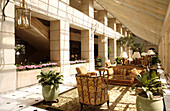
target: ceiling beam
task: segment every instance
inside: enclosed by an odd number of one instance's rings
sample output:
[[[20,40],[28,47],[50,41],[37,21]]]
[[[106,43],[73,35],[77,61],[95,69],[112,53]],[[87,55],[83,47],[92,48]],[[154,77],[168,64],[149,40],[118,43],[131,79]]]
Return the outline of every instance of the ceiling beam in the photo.
[[[116,6],[115,4],[113,5],[112,3],[108,2],[110,0],[107,0],[107,3],[106,0],[98,0],[99,4],[105,4],[103,5],[106,9],[107,6],[107,10],[113,14],[114,16],[115,17],[121,22],[128,28],[136,35],[143,39],[148,41],[156,45],[158,44],[159,38],[160,37],[159,34],[155,33],[154,33],[151,31],[145,28],[142,27],[145,25],[146,25],[146,26],[151,24],[152,23],[147,23],[146,20],[144,20],[142,19],[146,19],[141,13],[139,17],[138,10],[136,13],[138,14],[135,14],[130,11],[126,9],[124,9],[123,11],[122,6]],[[152,20],[155,25],[156,22],[155,28],[161,29],[163,22],[159,22],[161,21],[158,19],[154,19],[154,21],[153,21],[152,17],[148,17],[148,20]],[[142,25],[136,24],[138,23],[136,22],[141,22]],[[141,18],[143,21],[140,21],[140,17],[143,17]],[[137,21],[135,22],[132,21]],[[120,15],[121,13],[121,17]],[[129,20],[130,19],[132,20]]]
[[[129,21],[122,19],[124,18],[119,17],[119,15],[117,15],[116,18],[120,18],[118,19],[124,24],[126,24],[126,27],[133,33],[137,36],[143,39],[152,43],[156,45],[158,45],[159,39],[155,36],[159,36],[154,34],[153,33],[146,30],[141,27],[139,27],[135,24],[131,24]]]
[[[153,0],[135,0],[138,1],[147,5],[151,7],[154,7],[160,10],[161,9],[162,10],[166,10],[169,3],[168,1],[167,4],[163,3],[162,3],[158,1],[157,2]]]
[[[123,15],[116,12],[112,14],[115,15],[119,15],[122,19],[123,20],[125,20],[132,24],[135,24],[137,27],[141,27],[145,30],[149,31],[154,34],[158,36],[155,37],[160,38],[159,34],[161,33],[161,30],[153,27],[149,25],[145,25],[142,23],[138,22],[135,20],[133,20],[128,17],[123,16]],[[126,23],[122,25],[125,25],[127,28],[126,24]],[[117,19],[118,19],[118,18],[117,17]],[[121,21],[121,22],[122,22],[123,21]]]
[[[138,10],[136,10],[133,8],[123,5],[119,2],[116,2],[112,0],[106,0],[108,1],[105,0],[101,1],[103,0],[96,0],[101,2],[100,3],[104,4],[106,7],[106,9],[110,7],[110,8],[114,8],[116,10],[120,11],[124,11],[125,13],[128,12],[137,16],[140,14],[142,17],[143,15],[143,19],[144,21],[148,21],[153,22],[154,25],[153,19],[154,20],[160,20],[160,22],[163,22],[163,20],[161,20],[161,19],[154,16],[150,15],[146,13],[144,13]]]
[[[139,6],[152,11],[158,13],[162,15],[165,15],[167,10],[167,6],[169,5],[165,5],[164,8],[165,9],[159,8],[159,5],[155,5],[146,3],[139,0],[126,0],[128,1]],[[112,0],[115,1],[120,1],[118,0]],[[149,0],[148,0],[146,1],[151,1]]]
[[[139,4],[141,3],[137,2],[134,2],[134,0],[118,0],[121,2],[132,7],[136,8],[137,9],[145,12],[157,17],[159,17],[163,19],[165,18],[165,14],[156,13],[158,12],[156,10],[152,10],[149,6],[149,8],[145,6],[145,7]]]
[[[111,12],[114,17],[115,12],[117,15],[117,13],[122,15],[125,18],[130,19],[137,22],[141,23],[147,26],[154,27],[154,29],[159,30],[162,28],[163,21],[162,21],[151,16],[147,17],[149,16],[144,16],[147,14],[143,14],[142,12],[142,14],[138,11],[136,11],[132,9],[130,9],[134,11],[132,11],[128,10],[124,5],[124,7],[119,4],[119,6],[116,5],[118,4],[108,2],[110,0],[107,0],[107,3],[106,1],[102,0],[97,0],[100,1],[101,4],[105,4],[103,6],[107,7],[107,10],[110,14]],[[114,11],[114,15],[113,13]]]
[[[153,0],[151,1],[158,2],[163,4],[167,4],[165,5],[169,4],[170,1],[168,0]]]

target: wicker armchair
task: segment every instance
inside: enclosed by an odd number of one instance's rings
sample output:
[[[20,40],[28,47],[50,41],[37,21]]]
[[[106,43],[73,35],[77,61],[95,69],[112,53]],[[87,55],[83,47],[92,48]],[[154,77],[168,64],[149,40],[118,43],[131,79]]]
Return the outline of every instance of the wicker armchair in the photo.
[[[78,67],[76,68],[77,74],[89,76],[90,75],[95,75],[96,77],[97,73],[95,72],[87,72],[87,69],[83,66]]]
[[[112,69],[114,68],[108,68],[107,73],[108,77],[107,78],[107,83],[109,84],[124,85],[132,85],[134,81],[134,79],[135,77],[130,75],[126,75],[126,70],[122,69],[120,70],[121,74],[116,74],[114,70]]]
[[[109,68],[114,66],[116,65],[109,63],[111,62],[106,62],[105,64],[107,68]]]
[[[77,86],[79,97],[79,101],[81,105],[81,111],[83,107],[83,105],[92,105],[96,106],[104,104],[106,101],[107,103],[108,109],[109,107],[109,97],[107,89],[107,84],[104,82],[103,77],[99,76],[94,77],[86,76],[81,76],[78,74],[76,74]]]

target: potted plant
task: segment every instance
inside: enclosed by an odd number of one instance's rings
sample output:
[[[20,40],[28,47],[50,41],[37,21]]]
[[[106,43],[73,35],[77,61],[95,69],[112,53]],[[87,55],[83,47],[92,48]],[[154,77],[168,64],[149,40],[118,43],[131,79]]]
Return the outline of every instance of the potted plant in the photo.
[[[161,62],[158,57],[159,56],[152,56],[151,59],[151,66],[156,66],[158,65],[156,64]]]
[[[163,85],[160,80],[159,75],[157,75],[156,71],[152,71],[151,75],[149,72],[150,71],[147,71],[145,72],[141,75],[142,74],[136,75],[135,76],[139,83],[134,84],[132,85],[132,89],[134,89],[134,88],[137,84],[142,87],[142,92],[137,95],[136,101],[136,105],[137,111],[163,111],[163,91],[162,89],[164,88]]]
[[[55,70],[49,70],[45,72],[46,71],[41,70],[40,74],[38,75],[37,76],[38,81],[42,86],[42,94],[44,98],[45,101],[56,101],[58,97],[59,91],[59,84],[62,84],[61,80],[62,82],[63,78],[62,80],[63,75],[60,74],[60,72],[56,72]]]
[[[98,55],[95,60],[96,60],[96,64],[99,68],[102,64],[101,61],[102,63],[102,60]]]
[[[116,59],[116,63],[119,64],[121,64],[122,58],[121,57],[117,57]]]

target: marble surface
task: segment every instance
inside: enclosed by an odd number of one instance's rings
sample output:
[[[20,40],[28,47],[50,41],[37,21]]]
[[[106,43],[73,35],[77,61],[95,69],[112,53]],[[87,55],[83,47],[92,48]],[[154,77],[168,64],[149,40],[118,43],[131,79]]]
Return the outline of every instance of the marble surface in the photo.
[[[166,111],[170,111],[170,85],[168,83],[167,79],[170,79],[165,76],[167,75],[165,75],[163,70],[159,69],[158,71],[161,75],[160,78],[161,82],[165,84],[166,88],[167,89],[163,89],[165,93],[164,94],[164,99],[165,107]]]
[[[1,93],[0,96],[0,111],[46,111],[50,110],[46,107],[50,107],[51,109],[55,109],[71,111],[75,111],[80,110],[80,105],[78,101],[78,94],[76,86],[76,80],[74,76],[70,77],[72,78],[69,78],[67,83],[60,85],[59,103],[55,103],[50,106],[45,106],[41,104],[37,105],[43,100],[41,89],[42,91],[41,86],[37,84],[32,86],[22,88],[12,92],[5,93]],[[135,100],[136,102],[136,94],[138,90],[133,90],[132,92],[130,87],[113,85],[109,85],[110,103],[110,107],[109,111],[136,111]],[[108,110],[107,105],[106,103],[100,107],[84,106],[84,111],[99,111],[103,111]],[[168,88],[163,91],[167,92],[164,94],[164,98],[166,107],[166,111],[170,111],[170,88]],[[163,70],[159,70],[160,73],[162,73],[161,77],[161,81],[166,84],[166,78],[163,74]],[[33,104],[38,104],[34,106],[33,105]]]
[[[41,109],[36,107],[30,106],[37,103],[43,100],[42,93],[42,89],[41,85],[37,84],[35,84],[35,85],[27,87],[21,88],[15,91],[6,93],[1,93],[0,96],[0,111],[32,111],[36,110],[41,111],[45,111],[45,109]],[[72,78],[69,78],[68,82],[64,84],[61,84],[59,85],[60,91],[59,93],[61,94],[75,87],[76,87],[76,80],[74,76],[70,77]]]
[[[110,85],[108,86],[109,92],[109,98],[110,104],[109,102],[110,109],[108,109],[107,104],[108,103],[105,103],[101,106],[83,106],[83,111],[117,111],[136,111],[136,105],[135,107],[136,98],[136,94],[135,90],[133,91],[131,91],[131,87],[127,86],[128,87],[124,86]],[[59,102],[57,103],[52,103],[52,105],[46,105],[41,102],[35,105],[36,107],[44,109],[58,110],[67,111],[78,111],[80,110],[80,106],[79,101],[77,88],[76,88],[60,95],[59,96]]]

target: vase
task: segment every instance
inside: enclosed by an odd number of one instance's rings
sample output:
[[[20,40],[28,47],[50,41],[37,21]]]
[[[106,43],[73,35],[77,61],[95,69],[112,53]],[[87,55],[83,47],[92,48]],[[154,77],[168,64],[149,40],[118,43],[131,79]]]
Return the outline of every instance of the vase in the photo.
[[[56,86],[52,85],[46,85],[42,87],[42,94],[44,98],[45,101],[56,101],[58,97],[59,93],[59,85]]]
[[[137,111],[163,111],[163,105],[164,107],[163,102],[163,97],[155,98],[152,99],[154,100],[149,99],[145,97],[143,97],[139,95],[137,95],[136,101],[136,105]]]
[[[102,63],[100,62],[98,62],[96,63],[98,67],[102,66]]]

